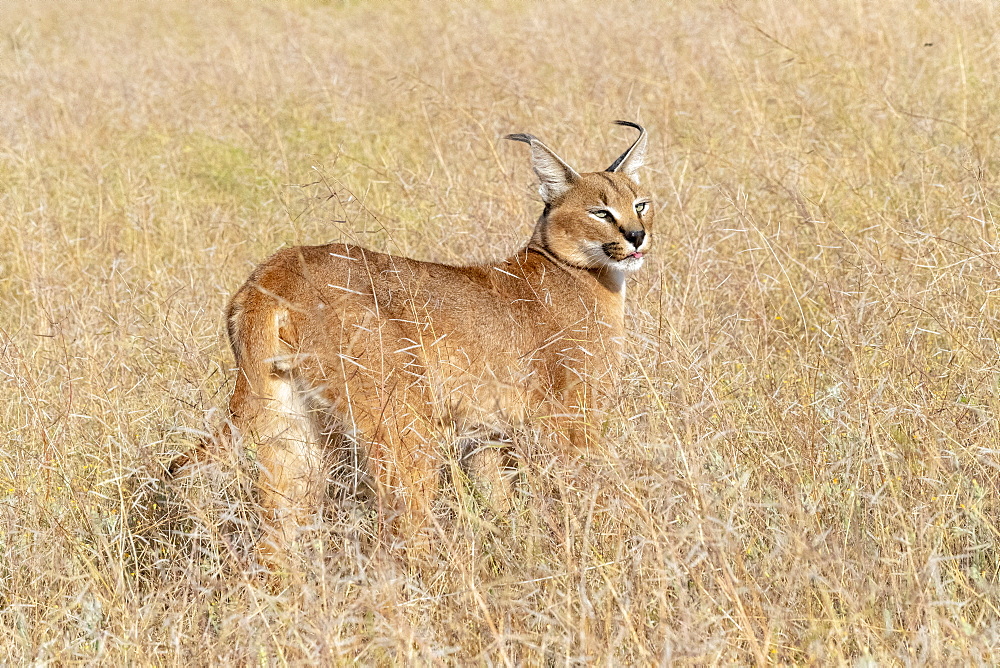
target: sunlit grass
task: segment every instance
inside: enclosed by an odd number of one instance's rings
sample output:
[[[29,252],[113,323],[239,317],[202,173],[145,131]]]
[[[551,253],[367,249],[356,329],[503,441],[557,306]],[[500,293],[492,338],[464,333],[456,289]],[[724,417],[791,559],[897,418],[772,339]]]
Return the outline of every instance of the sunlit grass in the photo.
[[[998,372],[997,91],[996,9],[988,3],[627,4],[581,1],[564,4],[293,2],[251,6],[216,3],[5,3],[0,9],[0,597],[0,662],[199,663],[434,662],[523,663],[995,663],[998,638]],[[248,457],[165,487],[161,465],[218,421],[232,377],[222,318],[225,303],[256,263],[281,246],[344,239],[424,259],[460,263],[502,256],[524,242],[540,209],[524,152],[500,140],[506,132],[534,132],[582,171],[606,167],[632,137],[610,123],[618,117],[642,121],[652,133],[648,181],[659,207],[654,252],[629,289],[631,331],[618,406],[603,453],[585,461],[558,460],[524,433],[519,503],[511,517],[493,518],[458,479],[442,492],[437,545],[420,570],[373,549],[374,521],[366,505],[333,503],[301,554],[295,583],[283,591],[264,585],[248,552],[256,530]]]

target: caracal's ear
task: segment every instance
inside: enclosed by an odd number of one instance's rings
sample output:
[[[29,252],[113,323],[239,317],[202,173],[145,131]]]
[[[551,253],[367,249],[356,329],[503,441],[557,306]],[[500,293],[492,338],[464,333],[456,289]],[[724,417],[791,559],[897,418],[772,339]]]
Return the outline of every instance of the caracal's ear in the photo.
[[[639,183],[638,170],[645,162],[647,143],[647,133],[640,125],[627,121],[618,120],[615,124],[639,129],[640,135],[628,150],[623,153],[606,171],[623,173],[636,183]]]
[[[528,143],[532,151],[532,166],[539,179],[539,192],[545,204],[551,204],[559,197],[569,190],[580,178],[579,174],[539,140],[531,134],[520,133],[507,135],[506,139]]]

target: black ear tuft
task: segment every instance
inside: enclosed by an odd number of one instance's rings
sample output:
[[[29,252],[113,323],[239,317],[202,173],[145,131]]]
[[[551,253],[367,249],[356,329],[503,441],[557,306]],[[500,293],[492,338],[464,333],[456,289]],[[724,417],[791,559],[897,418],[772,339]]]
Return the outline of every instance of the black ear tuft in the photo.
[[[533,135],[525,133],[517,133],[513,134],[508,134],[503,138],[514,141],[518,141],[530,144],[537,139]]]
[[[647,133],[643,127],[633,122],[618,120],[615,124],[636,129],[641,133],[632,145],[607,168],[606,172],[621,172],[625,174],[634,181],[638,183],[637,170],[644,163],[647,140]]]
[[[613,122],[618,125],[629,127],[639,130],[640,132],[644,132],[644,128],[641,126],[633,122],[622,120],[617,120]]]

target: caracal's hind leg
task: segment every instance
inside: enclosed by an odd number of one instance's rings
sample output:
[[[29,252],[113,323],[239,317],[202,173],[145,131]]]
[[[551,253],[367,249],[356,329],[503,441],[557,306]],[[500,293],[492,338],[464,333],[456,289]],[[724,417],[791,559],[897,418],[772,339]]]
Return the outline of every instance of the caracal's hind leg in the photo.
[[[275,296],[281,287],[280,280],[273,283],[267,274],[248,282],[236,295],[230,304],[227,317],[229,338],[237,365],[237,379],[230,405],[230,416],[234,432],[238,434],[245,448],[256,446],[258,470],[257,490],[261,513],[261,535],[257,547],[258,557],[271,568],[280,566],[287,549],[295,541],[298,531],[318,510],[324,489],[321,446],[310,413],[310,394],[295,366],[299,346],[297,329],[285,301]]]
[[[256,446],[258,502],[260,506],[261,535],[256,547],[259,559],[270,568],[281,568],[301,527],[310,524],[321,506],[324,489],[324,461],[322,445],[316,437],[305,394],[295,387],[294,380],[287,375],[270,374],[252,394],[241,387],[242,378],[238,379],[231,406],[233,427],[242,435],[245,447]]]

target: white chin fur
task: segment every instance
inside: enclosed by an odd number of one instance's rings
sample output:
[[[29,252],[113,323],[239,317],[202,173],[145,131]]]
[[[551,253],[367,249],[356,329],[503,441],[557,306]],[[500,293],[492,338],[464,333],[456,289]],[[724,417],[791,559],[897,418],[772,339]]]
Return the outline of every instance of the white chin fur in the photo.
[[[643,264],[644,260],[644,257],[637,258],[629,256],[624,259],[614,263],[620,270],[627,272],[633,272],[639,270]]]

